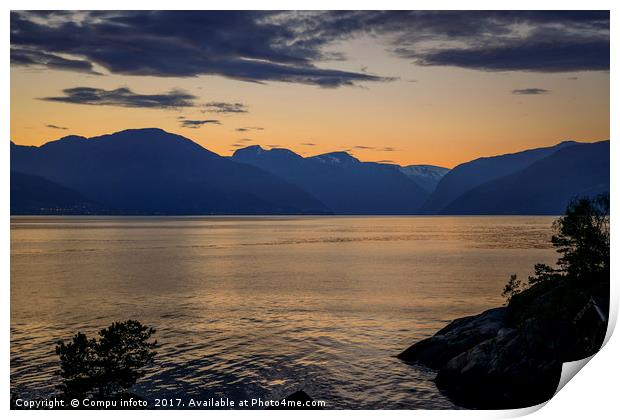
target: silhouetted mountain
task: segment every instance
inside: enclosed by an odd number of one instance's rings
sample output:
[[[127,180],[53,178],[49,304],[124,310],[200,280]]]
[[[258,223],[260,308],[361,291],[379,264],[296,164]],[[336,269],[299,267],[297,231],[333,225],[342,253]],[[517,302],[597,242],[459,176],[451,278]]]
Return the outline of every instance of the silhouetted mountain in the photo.
[[[308,158],[311,162],[319,162],[322,164],[326,164],[330,165],[343,167],[344,166],[357,166],[362,163],[358,159],[343,151],[338,151],[336,152],[332,152],[319,155]],[[391,165],[383,165],[386,166],[393,166]]]
[[[428,193],[400,171],[399,166],[367,162],[362,162],[345,152],[336,152],[305,158],[287,149],[277,149],[265,150],[258,146],[251,146],[237,150],[231,158],[235,161],[251,164],[270,172],[300,187],[316,197],[336,214],[412,214],[418,211]]]
[[[481,185],[465,193],[443,209],[442,214],[562,214],[571,199],[581,196],[592,196],[604,193],[608,194],[610,187],[610,167],[609,140],[590,144],[575,144],[565,147],[517,172]]]
[[[181,136],[171,134],[159,129],[137,129],[91,138],[72,136],[48,143],[40,147],[27,147],[11,144],[11,168],[16,171],[44,177],[51,181],[75,190],[81,194],[117,211],[131,214],[323,214],[330,211],[318,200],[297,187],[263,170],[222,157]]]
[[[431,194],[436,188],[438,184],[445,174],[449,172],[448,168],[431,165],[408,165],[410,166],[400,167],[401,172],[407,176],[426,191]]]
[[[538,160],[546,157],[563,148],[577,144],[571,141],[567,141],[554,146],[523,151],[499,156],[479,158],[459,165],[452,169],[442,178],[434,191],[423,206],[423,212],[437,213],[454,200],[466,192],[480,185],[521,170]]]
[[[69,136],[39,147],[11,145],[11,214],[362,214],[415,214],[420,212],[454,214],[556,214],[562,211],[570,199],[578,195],[590,195],[609,191],[609,142],[585,143],[565,142],[552,147],[475,160],[458,166],[442,177],[447,169],[428,165],[401,166],[360,161],[346,152],[336,152],[305,158],[287,149],[264,150],[259,145],[237,150],[231,158],[224,158],[183,137],[157,129],[140,129],[91,138]],[[421,211],[421,205],[438,179],[439,184]]]
[[[101,214],[106,212],[102,206],[88,199],[78,192],[50,181],[42,177],[30,175],[12,171],[10,175],[10,211],[12,215],[36,215],[83,214]]]

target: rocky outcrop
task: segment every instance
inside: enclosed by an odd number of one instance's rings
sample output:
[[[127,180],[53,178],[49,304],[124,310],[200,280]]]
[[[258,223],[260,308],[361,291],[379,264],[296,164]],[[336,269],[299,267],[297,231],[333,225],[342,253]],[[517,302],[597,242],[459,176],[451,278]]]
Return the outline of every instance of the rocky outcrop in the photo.
[[[528,407],[542,403],[550,399],[554,394],[560,379],[562,363],[587,357],[599,350],[606,332],[608,307],[606,303],[605,285],[580,286],[567,281],[541,283],[513,298],[508,306],[489,310],[477,315],[454,320],[431,337],[414,344],[396,357],[408,363],[425,365],[438,371],[435,382],[439,390],[459,405],[468,408],[499,409]]]
[[[537,358],[520,331],[507,325],[506,320],[507,307],[490,309],[478,315],[457,319],[429,338],[416,343],[396,357],[410,363],[417,363],[439,370],[435,380],[439,390],[463,407],[492,409],[525,407],[542,403],[552,397],[559,381],[561,370],[561,363]]]
[[[484,341],[453,358],[440,369],[435,380],[439,389],[459,404],[466,407],[492,409],[521,408],[535,405],[545,402],[553,396],[559,382],[561,371],[561,363],[553,360],[545,360],[537,357],[534,352],[530,349],[518,330],[510,328],[501,328],[495,337]]]
[[[397,357],[404,361],[418,363],[436,369],[443,367],[447,362],[456,356],[465,352],[483,341],[493,338],[504,325],[506,308],[494,308],[476,316],[470,316],[457,319],[453,321],[430,338],[417,342],[401,353]]]

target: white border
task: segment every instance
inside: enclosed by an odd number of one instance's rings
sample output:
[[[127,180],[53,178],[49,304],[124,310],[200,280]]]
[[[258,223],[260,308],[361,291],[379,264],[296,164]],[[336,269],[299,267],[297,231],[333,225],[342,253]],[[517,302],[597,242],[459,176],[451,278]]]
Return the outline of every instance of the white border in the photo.
[[[611,10],[612,21],[616,13],[614,6],[618,2],[593,0],[583,1],[566,0],[562,1],[536,0],[506,1],[471,0],[466,2],[455,0],[434,1],[426,0],[413,2],[384,0],[380,2],[360,1],[268,1],[258,2],[231,0],[219,3],[191,0],[176,0],[172,2],[160,0],[152,0],[148,2],[110,0],[82,1],[71,0],[51,2],[36,0],[6,1],[2,22],[2,33],[5,38],[2,48],[4,63],[2,68],[4,93],[1,103],[5,146],[0,149],[0,159],[3,170],[0,186],[0,207],[3,219],[0,259],[3,274],[2,282],[4,305],[1,313],[4,327],[3,344],[0,359],[4,361],[1,404],[3,411],[9,409],[10,313],[9,305],[10,295],[10,245],[9,186],[9,181],[10,95],[9,45],[10,41],[9,10],[48,9],[100,9],[104,10],[139,9],[259,9],[270,10],[352,9],[356,10],[371,9],[462,10],[554,10],[558,9],[581,10]],[[504,418],[520,416],[535,411],[531,418],[542,419],[581,419],[585,417],[612,418],[618,414],[617,393],[616,389],[619,370],[620,341],[616,337],[612,337],[604,347],[580,373],[540,410],[531,409],[504,411],[354,411],[295,412],[294,417],[302,419],[314,419],[319,412],[321,417],[332,418],[353,414],[359,418],[384,417],[405,419],[414,416],[427,419],[464,418]],[[184,412],[146,411],[118,414],[129,415],[134,419],[180,417],[201,418],[242,418],[250,415],[256,418],[289,418],[292,413],[281,411],[212,411],[204,412],[196,410]],[[618,116],[618,97],[619,87],[613,75],[618,70],[617,30],[612,22],[611,41],[612,48],[611,65],[611,115]],[[54,411],[36,412],[11,411],[9,416],[17,418],[84,418],[85,412]],[[615,324],[618,308],[618,270],[613,261],[619,250],[615,238],[612,242],[612,295],[610,319]],[[618,172],[611,164],[611,204],[613,221],[616,215]],[[89,419],[110,418],[110,412],[99,411],[87,413]],[[618,164],[617,146],[611,141],[611,162]],[[611,117],[610,133],[614,133],[618,123]],[[611,235],[616,237],[614,227]]]

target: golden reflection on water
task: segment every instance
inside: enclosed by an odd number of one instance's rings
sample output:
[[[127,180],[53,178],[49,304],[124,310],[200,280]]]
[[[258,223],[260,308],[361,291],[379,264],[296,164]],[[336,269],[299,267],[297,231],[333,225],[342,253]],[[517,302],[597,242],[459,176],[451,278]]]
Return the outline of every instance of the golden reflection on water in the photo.
[[[332,407],[380,408],[453,407],[430,383],[433,373],[405,365],[391,357],[418,339],[430,335],[449,320],[502,304],[501,289],[512,272],[525,278],[537,262],[553,263],[556,255],[549,245],[551,217],[235,217],[167,218],[14,217],[11,221],[11,383],[13,390],[31,395],[49,393],[54,386],[56,363],[53,344],[80,330],[93,332],[115,320],[134,318],[155,326],[160,344],[158,364],[137,389],[150,397],[193,394],[203,397],[280,397],[303,387],[314,398],[327,400]]]

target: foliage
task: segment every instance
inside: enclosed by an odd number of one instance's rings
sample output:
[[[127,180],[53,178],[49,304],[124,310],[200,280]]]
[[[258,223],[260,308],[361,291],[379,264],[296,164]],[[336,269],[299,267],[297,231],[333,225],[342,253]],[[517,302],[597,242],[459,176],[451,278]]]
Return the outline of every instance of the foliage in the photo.
[[[557,233],[552,237],[552,242],[558,253],[562,254],[558,262],[561,271],[572,278],[583,279],[600,274],[609,273],[610,245],[609,196],[599,196],[592,199],[584,198],[573,201],[567,208],[566,215],[555,222],[554,227]]]
[[[529,276],[528,281],[529,285],[551,280],[555,280],[563,276],[560,271],[549,266],[545,264],[539,263],[535,264],[534,271],[534,276]]]
[[[525,284],[519,279],[518,279],[516,274],[512,274],[507,284],[506,284],[502,293],[502,297],[506,298],[507,302],[510,301],[511,298],[524,290],[525,290]]]
[[[156,352],[152,350],[156,347],[156,341],[149,341],[155,329],[144,326],[139,321],[130,320],[123,322],[117,322],[99,331],[99,339],[89,338],[79,331],[67,345],[61,341],[56,348],[56,353],[60,359],[60,375],[64,380],[58,387],[67,398],[76,398],[92,396],[99,398],[112,398],[124,392],[133,386],[145,373],[144,368],[153,363]]]
[[[566,210],[566,214],[558,219],[553,224],[554,234],[551,241],[557,252],[561,255],[557,262],[558,268],[553,268],[545,264],[536,264],[534,269],[535,275],[528,277],[528,283],[522,282],[513,274],[504,288],[502,295],[509,303],[512,298],[526,290],[529,286],[546,282],[564,279],[581,281],[601,279],[608,282],[609,277],[610,239],[609,196],[602,195],[592,198],[581,198],[571,201]]]

